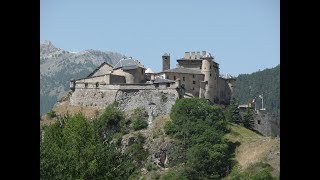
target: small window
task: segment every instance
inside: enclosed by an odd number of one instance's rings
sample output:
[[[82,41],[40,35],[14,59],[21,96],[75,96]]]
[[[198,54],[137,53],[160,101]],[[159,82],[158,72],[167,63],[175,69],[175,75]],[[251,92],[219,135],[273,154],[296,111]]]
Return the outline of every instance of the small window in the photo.
[[[200,69],[203,69],[201,67],[200,65]]]
[[[99,87],[99,82],[96,82],[96,87]]]
[[[166,83],[166,87],[170,87],[170,83]]]
[[[185,77],[183,77],[183,81],[185,81]]]
[[[194,90],[195,90],[194,86],[193,89]]]
[[[210,75],[211,76],[212,76],[211,72]]]
[[[193,73],[193,78],[195,78],[195,75]]]
[[[159,87],[159,84],[157,83],[156,82],[155,87]]]
[[[167,78],[168,79],[170,79],[168,75]]]
[[[212,66],[210,64],[210,69],[212,69]]]
[[[141,73],[143,74],[143,70],[145,69],[141,69]]]
[[[258,124],[260,124],[260,120],[258,120]]]
[[[195,84],[195,81],[193,81],[193,84]]]
[[[174,80],[176,80],[176,76],[174,76]]]
[[[89,87],[88,86],[88,83],[85,83],[85,88]]]

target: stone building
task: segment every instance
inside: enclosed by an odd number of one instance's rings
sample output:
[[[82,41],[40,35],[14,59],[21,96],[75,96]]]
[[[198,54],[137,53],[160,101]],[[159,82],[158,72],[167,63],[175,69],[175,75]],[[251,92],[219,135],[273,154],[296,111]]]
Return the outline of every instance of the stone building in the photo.
[[[176,68],[170,70],[170,56],[166,53],[162,56],[163,66],[163,71],[156,74],[156,77],[165,79],[176,80],[178,77],[181,81],[181,86],[184,88],[186,96],[190,96],[201,97],[205,98],[209,100],[213,103],[220,104],[229,104],[231,97],[233,94],[234,83],[236,79],[230,76],[226,77],[220,76],[219,71],[219,65],[211,55],[205,51],[199,52],[185,52],[184,58],[177,59],[178,64]]]
[[[232,96],[235,79],[231,77],[223,77],[219,75],[219,65],[210,54],[203,51],[201,55],[200,52],[186,52],[184,57],[177,60],[178,65],[175,69],[170,69],[170,55],[166,53],[162,56],[162,72],[154,73],[151,69],[147,69],[136,59],[130,57],[121,59],[114,67],[107,63],[103,63],[85,78],[70,81],[70,87],[73,92],[70,98],[71,105],[80,106],[93,106],[99,108],[103,108],[116,100],[125,111],[139,107],[143,107],[150,110],[151,114],[156,115],[169,113],[172,106],[177,98],[188,97],[202,97],[207,99],[213,103],[220,104],[228,104]]]

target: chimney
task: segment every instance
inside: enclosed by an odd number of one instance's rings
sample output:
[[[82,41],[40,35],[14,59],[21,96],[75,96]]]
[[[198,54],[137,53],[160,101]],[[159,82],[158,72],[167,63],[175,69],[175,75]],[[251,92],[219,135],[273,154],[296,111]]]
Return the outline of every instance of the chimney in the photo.
[[[199,50],[196,54],[196,59],[200,59],[200,52]]]
[[[206,51],[202,51],[202,57],[205,57],[206,53]]]
[[[191,52],[191,59],[195,59],[195,52]]]
[[[190,53],[189,52],[185,52],[185,56],[184,59],[190,59]]]

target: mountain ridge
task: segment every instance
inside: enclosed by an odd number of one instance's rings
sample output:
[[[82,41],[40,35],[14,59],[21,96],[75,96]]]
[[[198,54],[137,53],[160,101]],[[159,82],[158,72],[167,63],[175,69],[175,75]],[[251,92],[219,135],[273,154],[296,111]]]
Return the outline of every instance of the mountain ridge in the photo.
[[[51,41],[47,40],[40,44],[40,115],[41,115],[49,111],[60,97],[69,90],[69,81],[74,78],[82,78],[88,75],[96,68],[104,62],[114,65],[124,56],[121,54],[116,52],[95,50],[91,49],[85,50],[78,52],[72,52],[55,47]]]

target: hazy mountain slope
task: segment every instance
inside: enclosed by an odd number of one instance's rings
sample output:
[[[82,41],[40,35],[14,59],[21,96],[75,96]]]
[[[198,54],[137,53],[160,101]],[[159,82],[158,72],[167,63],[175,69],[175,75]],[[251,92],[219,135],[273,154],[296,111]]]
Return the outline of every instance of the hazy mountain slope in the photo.
[[[237,78],[235,92],[235,96],[240,102],[240,104],[245,104],[253,100],[254,97],[256,97],[256,103],[257,109],[261,109],[261,99],[257,97],[263,93],[264,103],[264,108],[271,113],[274,120],[280,123],[280,64],[278,66],[249,74],[240,74]]]
[[[64,50],[56,47],[49,41],[46,41],[42,44],[40,44],[40,112],[41,114],[45,113],[51,109],[55,103],[65,92],[69,90],[69,79],[75,79],[85,77],[93,71],[97,67],[103,62],[106,62],[112,65],[114,65],[124,56],[120,54],[112,52],[104,52],[96,50],[87,50],[75,53]]]

